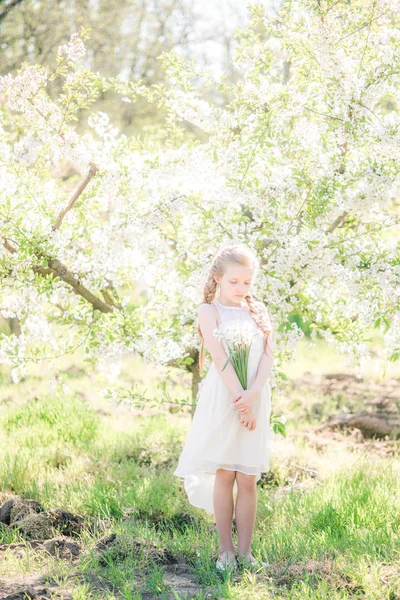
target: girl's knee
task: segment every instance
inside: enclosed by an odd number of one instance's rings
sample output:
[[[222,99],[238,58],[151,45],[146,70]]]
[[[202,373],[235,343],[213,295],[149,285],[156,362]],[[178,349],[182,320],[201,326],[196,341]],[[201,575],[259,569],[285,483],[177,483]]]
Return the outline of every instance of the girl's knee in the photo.
[[[235,471],[231,471],[226,469],[221,468],[216,470],[216,477],[217,477],[219,481],[228,484],[233,484],[235,479]]]
[[[241,488],[251,490],[255,488],[256,487],[257,477],[256,475],[250,475],[243,473],[239,471],[236,471],[236,480],[238,488]]]

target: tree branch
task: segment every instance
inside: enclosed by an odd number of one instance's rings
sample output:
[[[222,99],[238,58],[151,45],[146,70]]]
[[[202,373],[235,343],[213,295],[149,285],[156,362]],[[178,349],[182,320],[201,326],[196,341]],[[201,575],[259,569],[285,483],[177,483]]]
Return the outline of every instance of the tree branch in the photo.
[[[122,309],[121,305],[118,305],[111,301],[111,306],[107,304],[97,297],[83,286],[78,278],[73,275],[61,262],[56,259],[49,259],[47,268],[40,265],[33,265],[32,268],[34,272],[44,276],[52,275],[53,277],[57,276],[62,280],[73,288],[74,292],[86,299],[94,308],[104,313],[113,312],[113,306],[115,306]],[[4,247],[11,253],[16,253],[17,251],[5,238],[4,243]],[[106,287],[112,287],[111,285]]]
[[[344,211],[342,214],[337,217],[331,226],[327,229],[326,233],[332,233],[335,229],[343,224],[347,215],[348,215],[348,211]]]
[[[1,12],[0,13],[0,22],[4,19],[11,10],[13,8],[19,4],[24,0],[11,0],[8,4],[4,5],[4,3],[0,1],[0,4],[3,4],[3,7]]]
[[[74,204],[80,195],[98,170],[98,166],[91,162],[90,165],[89,171],[87,175],[84,180],[80,183],[71,197],[66,207],[60,212],[52,229],[56,230],[60,228],[62,221],[67,212],[71,210]]]
[[[73,288],[74,292],[86,299],[93,307],[93,308],[105,313],[112,312],[113,308],[97,297],[80,283],[80,280],[69,271],[66,266],[56,259],[48,260],[48,267],[36,265],[33,266],[33,271],[44,276],[50,275],[57,276]]]

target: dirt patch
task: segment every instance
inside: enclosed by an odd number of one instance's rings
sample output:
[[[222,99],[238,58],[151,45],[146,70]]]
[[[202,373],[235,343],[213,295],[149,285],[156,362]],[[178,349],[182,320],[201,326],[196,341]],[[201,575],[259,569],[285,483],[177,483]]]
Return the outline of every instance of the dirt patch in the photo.
[[[198,583],[194,570],[181,555],[175,555],[166,548],[160,548],[152,542],[127,535],[118,535],[113,533],[98,540],[94,547],[94,553],[98,560],[100,565],[105,566],[111,561],[115,564],[133,554],[137,556],[142,555],[144,560],[157,563],[164,572],[165,583],[171,586],[171,592],[166,592],[163,597],[167,599],[176,600],[173,590],[179,594],[181,598],[191,598],[197,595],[202,591],[202,587]],[[27,600],[31,598],[37,600],[59,599],[71,600],[74,587],[78,584],[88,583],[98,591],[112,591],[115,597],[119,598],[120,594],[106,584],[95,575],[90,573],[75,572],[70,574],[64,587],[60,587],[54,582],[45,577],[40,573],[23,574],[16,577],[0,579],[0,600]],[[11,544],[1,544],[0,549],[0,558],[2,552],[11,551],[18,557],[22,559],[28,546],[38,552],[47,552],[61,560],[68,560],[72,565],[76,564],[80,554],[85,552],[77,541],[61,536],[47,540],[35,540]],[[145,578],[138,573],[135,580],[142,597],[146,599],[154,598],[154,593],[147,590]]]
[[[337,396],[341,395],[346,397],[346,401],[350,404],[362,401],[367,403],[377,408],[392,409],[398,409],[400,406],[400,378],[393,378],[381,381],[375,381],[369,378],[343,373],[319,374],[313,374],[308,372],[300,377],[291,379],[288,383],[288,389],[294,390],[306,393],[313,392],[317,392],[321,395]]]
[[[308,558],[306,560],[289,564],[285,561],[280,561],[270,566],[267,571],[268,576],[273,579],[276,586],[290,589],[293,585],[299,581],[308,581],[309,584],[314,584],[316,588],[321,579],[326,580],[332,590],[345,588],[351,594],[360,593],[364,592],[363,588],[346,576],[335,570],[335,565],[333,559],[325,559],[319,560]]]
[[[27,599],[44,600],[50,598],[57,598],[65,600],[72,600],[72,593],[57,587],[57,584],[47,582],[45,577],[40,573],[31,573],[16,576],[12,578],[0,579],[0,600],[29,600]]]
[[[7,543],[0,544],[0,561],[5,554],[12,553],[15,559],[23,559],[26,555],[27,549],[31,549],[38,552],[45,552],[60,559],[67,559],[72,561],[79,556],[82,550],[80,543],[72,539],[65,536],[57,536],[47,540],[32,540],[21,542],[6,544]]]
[[[101,593],[108,593],[112,592],[117,599],[121,596],[96,576],[89,573],[73,573],[68,576],[67,581],[63,586],[60,586],[54,581],[40,573],[31,573],[29,574],[23,574],[12,578],[0,579],[0,600],[26,600],[30,599],[39,600],[66,600],[72,600],[74,588],[77,582],[82,583],[89,583],[94,590]]]
[[[166,583],[172,586],[172,589],[179,593],[180,597],[191,598],[203,591],[203,588],[197,582],[193,569],[188,565],[183,562],[175,565],[167,566],[163,567]],[[171,592],[168,596],[168,600],[176,600],[176,596]],[[211,587],[209,590],[211,596]]]
[[[400,380],[396,378],[380,381],[375,381],[370,377],[366,379],[362,377],[349,374],[337,373],[327,375],[306,373],[301,377],[292,379],[288,384],[288,390],[294,390],[301,395],[306,394],[316,395],[323,398],[305,408],[306,414],[311,418],[319,417],[328,419],[316,429],[335,428],[350,430],[355,428],[362,432],[365,439],[400,439],[400,399],[399,386]],[[326,403],[324,399],[327,395],[336,400],[336,407],[341,411],[330,415],[326,415]]]

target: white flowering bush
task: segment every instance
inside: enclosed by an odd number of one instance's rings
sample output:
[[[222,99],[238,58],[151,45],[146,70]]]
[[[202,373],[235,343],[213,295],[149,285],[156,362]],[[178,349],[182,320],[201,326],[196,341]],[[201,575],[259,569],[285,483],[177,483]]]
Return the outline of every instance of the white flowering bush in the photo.
[[[250,5],[251,25],[237,32],[235,64],[239,81],[216,80],[170,52],[161,56],[168,80],[162,85],[147,86],[142,82],[125,82],[86,70],[80,62],[89,35],[83,30],[60,47],[55,70],[24,63],[18,71],[0,78],[0,225],[3,243],[0,253],[1,314],[20,319],[21,334],[0,337],[0,362],[11,365],[16,381],[29,362],[59,356],[83,345],[89,364],[115,379],[120,359],[132,351],[155,363],[193,366],[199,342],[193,323],[213,253],[223,244],[245,243],[261,257],[262,268],[252,291],[268,305],[276,337],[272,387],[279,386],[282,360],[291,358],[303,331],[295,324],[288,328],[288,314],[297,309],[309,325],[313,342],[319,334],[362,370],[370,356],[368,344],[371,329],[378,328],[385,343],[376,358],[378,368],[400,357],[399,271],[399,77],[395,66],[400,58],[399,0],[378,0],[371,6],[360,0],[349,3],[286,0],[277,15],[267,16],[260,5]],[[76,115],[83,109],[90,110],[99,94],[110,91],[133,103],[140,97],[165,109],[165,123],[140,138],[129,138],[115,128],[106,114],[91,111],[85,132],[75,130]],[[228,99],[224,106],[203,100],[195,84],[199,79]],[[132,307],[127,291],[134,281],[141,281],[149,293],[144,305]],[[185,127],[188,122],[203,130],[206,142],[188,140]],[[64,79],[62,95],[52,98],[47,90],[56,77]],[[61,177],[67,165],[75,174],[72,185]]]

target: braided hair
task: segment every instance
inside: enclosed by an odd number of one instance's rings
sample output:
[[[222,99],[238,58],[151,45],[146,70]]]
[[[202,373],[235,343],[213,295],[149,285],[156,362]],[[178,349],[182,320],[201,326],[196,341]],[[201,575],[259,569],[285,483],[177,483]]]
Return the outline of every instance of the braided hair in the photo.
[[[216,297],[218,283],[215,278],[215,275],[220,276],[224,274],[227,264],[232,263],[237,263],[251,267],[258,272],[259,264],[258,259],[247,247],[238,245],[221,248],[214,257],[203,292],[203,303],[211,304]],[[244,298],[247,303],[252,317],[258,327],[264,333],[264,343],[263,352],[267,353],[268,344],[268,340],[272,332],[272,329],[268,314],[267,309],[263,302],[256,300],[253,295],[249,293]],[[201,339],[201,347],[199,359],[199,364],[200,376],[202,375],[205,361],[204,339],[199,324],[197,324],[197,330]]]

